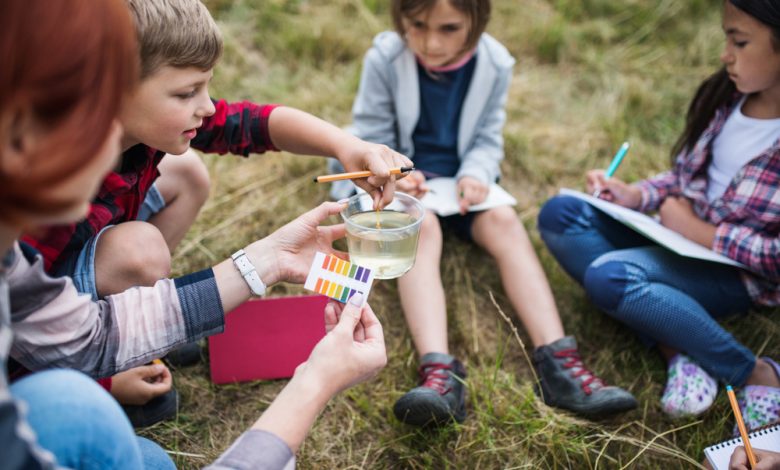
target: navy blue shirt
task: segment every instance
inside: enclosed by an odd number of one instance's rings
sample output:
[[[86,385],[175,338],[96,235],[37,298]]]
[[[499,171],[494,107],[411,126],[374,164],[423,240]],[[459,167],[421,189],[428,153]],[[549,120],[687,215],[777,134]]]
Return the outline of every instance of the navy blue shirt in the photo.
[[[456,70],[444,72],[429,72],[418,62],[417,66],[420,94],[420,116],[412,137],[414,148],[414,162],[415,168],[423,171],[428,177],[437,176],[455,176],[460,166],[460,161],[457,151],[459,125],[462,106],[472,78],[476,63],[476,55],[465,64]]]

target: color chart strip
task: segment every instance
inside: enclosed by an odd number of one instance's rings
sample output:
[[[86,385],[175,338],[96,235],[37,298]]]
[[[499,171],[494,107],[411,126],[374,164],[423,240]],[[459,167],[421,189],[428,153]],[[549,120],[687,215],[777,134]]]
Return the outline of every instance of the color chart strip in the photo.
[[[307,289],[334,299],[341,302],[345,302],[356,293],[361,293],[366,301],[374,277],[371,269],[354,264],[334,256],[318,252],[315,256],[304,286]]]
[[[326,255],[323,260],[322,269],[342,275],[365,283],[368,280],[371,270],[367,268],[361,267],[331,255]]]

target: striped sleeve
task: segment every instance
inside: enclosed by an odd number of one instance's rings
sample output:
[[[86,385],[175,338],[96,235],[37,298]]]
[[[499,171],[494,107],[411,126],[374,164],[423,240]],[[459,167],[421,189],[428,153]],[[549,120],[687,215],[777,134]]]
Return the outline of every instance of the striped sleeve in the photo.
[[[97,302],[92,301],[89,296],[79,294],[69,278],[51,278],[44,273],[42,259],[37,255],[31,262],[19,253],[8,275],[12,301],[11,316],[14,332],[11,356],[30,370],[54,367],[74,368],[95,377],[109,376],[123,370],[143,364],[181,345],[221,331],[224,326],[224,314],[213,273],[210,269],[174,280],[163,279],[151,287],[136,287]]]
[[[677,177],[674,171],[668,171],[633,184],[641,190],[641,200],[639,208],[637,210],[641,212],[650,212],[658,210],[664,199],[670,194],[674,193],[677,183]]]

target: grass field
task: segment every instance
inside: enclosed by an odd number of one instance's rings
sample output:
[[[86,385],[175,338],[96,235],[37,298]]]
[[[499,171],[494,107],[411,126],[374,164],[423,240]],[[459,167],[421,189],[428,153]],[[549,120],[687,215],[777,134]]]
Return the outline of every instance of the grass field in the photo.
[[[580,288],[561,271],[539,240],[535,221],[540,205],[561,186],[582,187],[584,170],[605,166],[622,140],[632,141],[631,153],[621,167],[620,177],[630,180],[646,177],[668,167],[670,148],[681,128],[688,101],[699,82],[715,69],[722,41],[719,0],[496,0],[488,31],[504,43],[518,60],[509,97],[502,184],[520,200],[516,211],[531,235],[552,284],[567,331],[577,336],[586,362],[610,382],[630,389],[640,400],[640,409],[606,422],[587,422],[544,406],[533,394],[526,336],[517,322],[488,255],[453,238],[447,239],[442,264],[448,302],[451,349],[469,368],[469,417],[465,423],[434,432],[417,430],[398,423],[392,416],[392,403],[416,383],[416,360],[392,280],[376,284],[371,301],[385,327],[390,364],[375,380],[346,392],[331,402],[312,430],[298,455],[300,468],[692,468],[702,460],[702,447],[729,436],[732,422],[724,393],[701,419],[673,421],[661,414],[659,399],[665,379],[665,365],[654,352],[645,350],[629,331],[592,307]],[[342,126],[348,123],[363,56],[374,34],[390,26],[387,2],[378,0],[208,0],[207,4],[224,31],[226,51],[214,77],[212,96],[282,103],[304,109]],[[173,259],[177,275],[209,266],[324,200],[327,188],[310,184],[311,177],[326,170],[323,159],[271,154],[249,158],[205,156],[213,178],[212,197]],[[209,383],[207,364],[178,371],[174,379],[183,399],[179,419],[143,432],[174,452],[180,468],[200,467],[216,457],[261,414],[285,383],[280,381],[217,387]],[[778,312],[771,309],[728,321],[725,325],[754,352],[780,356]],[[298,286],[278,285],[271,290],[273,296],[303,293]]]

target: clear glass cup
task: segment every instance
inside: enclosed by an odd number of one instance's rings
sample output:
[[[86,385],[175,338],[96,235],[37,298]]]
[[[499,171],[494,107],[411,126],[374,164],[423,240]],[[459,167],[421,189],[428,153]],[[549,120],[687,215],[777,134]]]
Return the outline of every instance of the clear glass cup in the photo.
[[[345,223],[348,248],[351,261],[374,270],[376,279],[391,279],[399,277],[412,268],[415,260],[419,233],[425,210],[420,201],[413,197],[403,193],[396,192],[393,201],[381,211],[374,210],[372,197],[366,193],[359,193],[348,199],[347,207],[340,213]]]

